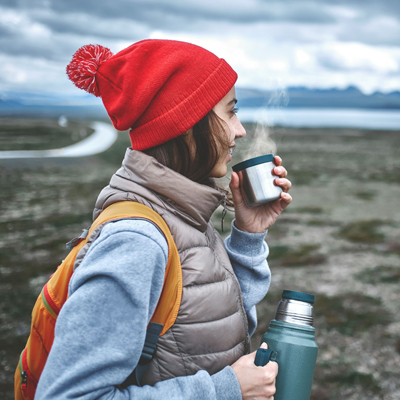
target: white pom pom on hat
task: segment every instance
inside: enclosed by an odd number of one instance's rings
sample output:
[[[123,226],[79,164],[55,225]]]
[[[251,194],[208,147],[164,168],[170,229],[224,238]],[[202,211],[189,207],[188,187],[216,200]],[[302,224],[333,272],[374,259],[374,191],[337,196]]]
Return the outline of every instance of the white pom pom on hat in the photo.
[[[74,54],[70,63],[67,67],[67,74],[69,78],[77,87],[86,91],[91,94],[95,95],[97,97],[101,97],[96,82],[96,76],[99,66],[113,56],[113,53],[107,48],[100,45],[91,45],[86,45],[77,50],[75,54]]]

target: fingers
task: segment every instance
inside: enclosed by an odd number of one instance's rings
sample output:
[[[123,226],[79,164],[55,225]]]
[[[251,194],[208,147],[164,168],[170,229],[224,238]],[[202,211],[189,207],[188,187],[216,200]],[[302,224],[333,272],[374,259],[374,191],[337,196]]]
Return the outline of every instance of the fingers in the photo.
[[[265,395],[268,399],[272,399],[275,397],[273,397],[276,392],[276,388],[275,384],[276,380],[276,377],[278,373],[278,364],[275,362],[271,361],[264,367],[265,369],[264,374],[264,378],[263,382],[264,382]]]
[[[272,172],[273,174],[281,178],[286,178],[287,176],[287,171],[284,167],[280,166],[276,167],[272,170]]]
[[[278,166],[280,166],[282,163],[282,159],[280,158],[282,157],[276,156],[274,158],[274,163]]]
[[[283,191],[284,192],[288,192],[292,185],[291,181],[285,178],[278,178],[274,180],[275,185],[281,187]]]
[[[289,193],[283,192],[280,195],[280,199],[276,200],[279,201],[281,203],[280,205],[282,209],[282,212],[292,201],[292,197]]]
[[[247,355],[250,356],[254,356],[253,359],[254,362],[254,359],[258,350],[258,349],[254,351],[251,353]],[[264,348],[267,349],[268,347],[267,343],[263,342],[260,346],[260,348]],[[244,357],[246,357],[245,355]]]
[[[276,391],[275,382],[278,371],[278,366],[276,362],[270,361],[265,367],[259,367],[255,366],[254,361],[256,350],[252,353],[241,357],[231,366],[238,379],[242,394],[243,399],[252,399],[259,398],[273,400]],[[259,347],[264,348],[268,347],[266,343],[264,343]]]
[[[285,192],[283,192],[280,194],[280,198],[271,203],[278,214],[280,214],[292,201],[292,199],[291,195]]]
[[[287,205],[292,201],[292,197],[287,193],[292,185],[291,181],[286,178],[288,174],[286,169],[282,165],[281,167],[282,160],[279,156],[275,156],[275,163],[277,166],[272,171],[273,174],[280,177],[274,180],[274,184],[282,188],[282,192],[280,197],[282,208],[286,208]]]
[[[265,384],[269,385],[273,383],[275,380],[278,373],[278,364],[274,361],[270,361],[263,367],[265,371],[264,372]],[[260,348],[268,349],[268,344],[264,341],[260,346]],[[274,394],[275,393],[271,393],[270,396]]]
[[[271,361],[263,367],[261,367],[265,369],[264,374],[264,380],[265,384],[269,385],[273,383],[275,380],[278,373],[278,365],[275,361]]]

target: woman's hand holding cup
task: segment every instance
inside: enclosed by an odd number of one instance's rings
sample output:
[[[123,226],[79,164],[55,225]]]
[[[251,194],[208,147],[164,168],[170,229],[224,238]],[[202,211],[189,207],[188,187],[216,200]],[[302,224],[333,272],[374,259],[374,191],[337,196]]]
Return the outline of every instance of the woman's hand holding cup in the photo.
[[[282,165],[282,159],[278,156],[274,156],[274,162],[276,166],[271,172],[278,177],[274,179],[274,184],[282,188],[282,192],[279,199],[250,208],[246,204],[240,189],[240,173],[232,172],[232,176],[230,184],[230,188],[232,193],[235,210],[235,225],[237,229],[247,232],[256,233],[261,233],[266,231],[277,219],[285,208],[289,205],[292,200],[291,196],[288,192],[291,187],[291,183],[287,178],[287,171]]]

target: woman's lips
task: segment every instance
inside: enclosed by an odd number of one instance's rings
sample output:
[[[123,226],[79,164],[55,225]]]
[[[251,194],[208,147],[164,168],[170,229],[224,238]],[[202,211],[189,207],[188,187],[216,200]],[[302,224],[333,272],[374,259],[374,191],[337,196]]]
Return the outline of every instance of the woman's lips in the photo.
[[[227,154],[228,162],[232,160],[232,156],[235,148],[235,146],[231,146],[233,147],[229,147],[228,150]]]

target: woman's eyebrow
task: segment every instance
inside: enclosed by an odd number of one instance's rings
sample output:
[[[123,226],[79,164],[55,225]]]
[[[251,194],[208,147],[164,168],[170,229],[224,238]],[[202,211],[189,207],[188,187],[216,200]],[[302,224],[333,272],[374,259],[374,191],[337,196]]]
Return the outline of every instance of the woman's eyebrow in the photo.
[[[230,104],[235,104],[239,101],[235,98],[233,98],[228,104],[227,102],[227,106],[232,105]]]

